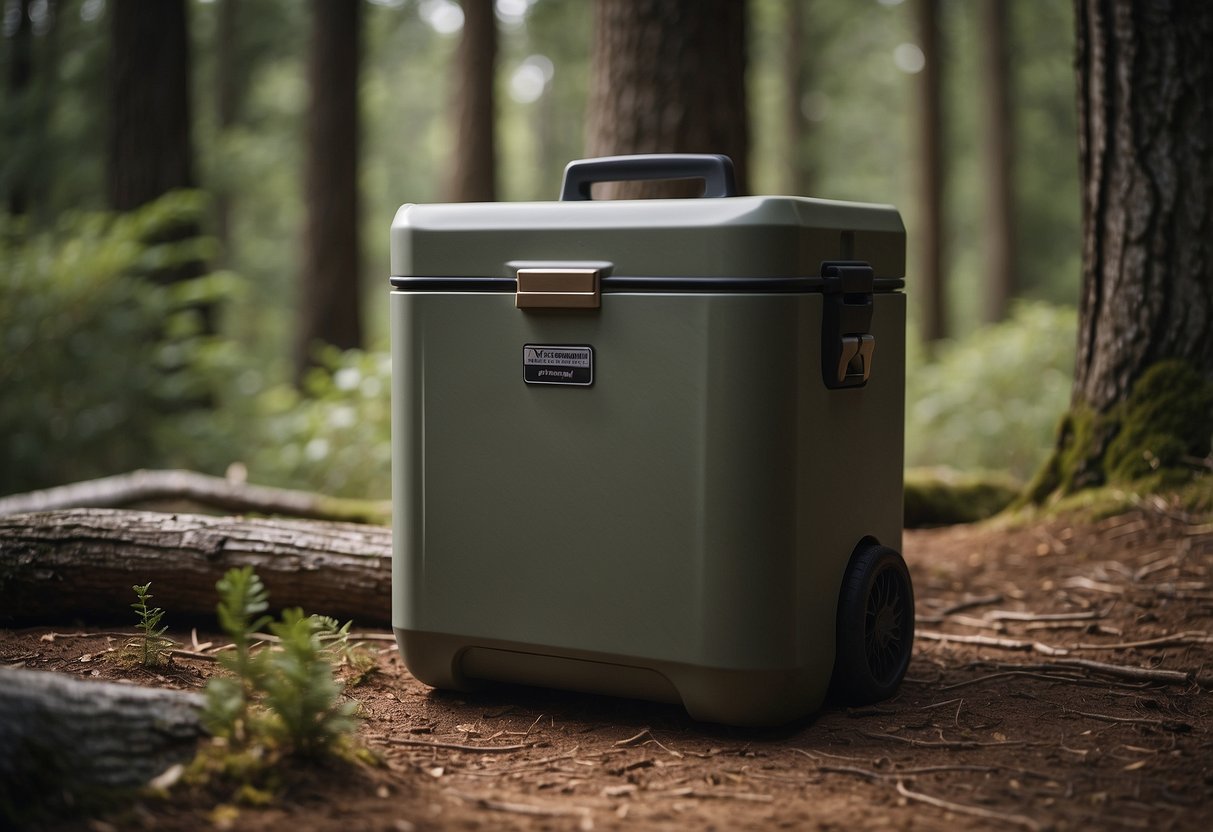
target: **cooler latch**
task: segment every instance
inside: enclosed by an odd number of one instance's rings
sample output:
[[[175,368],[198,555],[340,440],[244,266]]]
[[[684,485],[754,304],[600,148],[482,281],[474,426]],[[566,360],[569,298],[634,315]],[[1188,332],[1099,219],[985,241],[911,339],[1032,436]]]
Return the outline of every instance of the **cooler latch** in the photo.
[[[870,376],[872,360],[876,344],[874,335],[870,334],[873,305],[874,271],[868,263],[859,261],[828,261],[821,264],[821,274],[823,278],[822,369],[824,383],[829,388],[846,388],[863,386]]]
[[[589,268],[518,268],[517,273],[516,307],[522,309],[545,308],[569,308],[596,309],[600,307],[600,270]]]

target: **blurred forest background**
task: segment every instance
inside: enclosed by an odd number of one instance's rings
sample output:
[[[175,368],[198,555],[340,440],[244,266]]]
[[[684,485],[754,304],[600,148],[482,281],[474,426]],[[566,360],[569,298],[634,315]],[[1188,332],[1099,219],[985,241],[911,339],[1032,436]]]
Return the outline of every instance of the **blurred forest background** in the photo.
[[[0,495],[143,467],[184,467],[221,474],[238,462],[252,481],[351,496],[385,497],[389,492],[387,315],[388,227],[399,204],[467,198],[554,200],[565,162],[588,155],[595,2],[581,0],[318,0],[3,0],[0,177]],[[734,0],[745,16],[745,76],[748,192],[894,203],[908,225],[912,330],[907,350],[907,465],[1005,471],[1025,481],[1047,455],[1071,385],[1080,263],[1073,8],[1061,0]],[[350,227],[345,261],[325,259],[342,246],[327,233]],[[176,134],[157,121],[166,108],[174,111]],[[488,130],[490,151],[470,139]]]

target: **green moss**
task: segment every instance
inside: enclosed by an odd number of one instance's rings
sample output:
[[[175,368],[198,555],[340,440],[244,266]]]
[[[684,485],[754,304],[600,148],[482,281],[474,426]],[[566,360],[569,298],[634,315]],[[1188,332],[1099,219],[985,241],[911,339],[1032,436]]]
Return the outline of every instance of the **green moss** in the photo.
[[[1120,429],[1108,446],[1103,464],[1111,481],[1127,483],[1158,474],[1167,484],[1177,484],[1190,480],[1192,469],[1186,460],[1208,456],[1213,432],[1213,385],[1191,366],[1181,361],[1173,360],[1155,364],[1139,379],[1128,399],[1118,407]]]
[[[1020,484],[1006,475],[993,473],[963,474],[947,468],[910,469],[906,474],[904,500],[904,523],[907,528],[912,528],[974,522],[993,516],[1008,506],[1020,492]]]
[[[1102,415],[1080,404],[1072,408],[1062,419],[1054,452],[1026,490],[1019,504],[1038,504],[1102,485],[1128,486],[1146,493],[1179,488],[1192,481],[1200,469],[1192,461],[1208,458],[1213,437],[1213,385],[1188,363],[1169,359],[1154,365],[1139,378],[1126,400]]]

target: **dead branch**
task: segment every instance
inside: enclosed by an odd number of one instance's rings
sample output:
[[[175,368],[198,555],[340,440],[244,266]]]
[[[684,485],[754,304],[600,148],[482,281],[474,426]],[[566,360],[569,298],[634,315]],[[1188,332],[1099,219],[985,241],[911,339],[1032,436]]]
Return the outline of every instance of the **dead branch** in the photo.
[[[203,698],[187,692],[81,680],[61,673],[0,668],[0,804],[34,807],[44,802],[57,802],[65,792],[82,799],[107,790],[142,786],[172,765],[190,760],[203,733],[198,720]]]
[[[908,789],[900,779],[895,786],[899,794],[908,799],[917,801],[959,814],[964,814],[991,820],[996,820],[1012,824],[1036,831],[1044,828],[1040,823],[1031,818],[1021,815],[1009,814],[966,804],[957,803],[934,797]]]
[[[286,516],[322,520],[382,524],[390,523],[390,502],[336,498],[305,491],[260,486],[186,470],[137,470],[132,472],[26,493],[0,497],[0,516],[74,508],[117,508],[159,501],[184,501],[224,511]]]
[[[361,624],[389,624],[391,537],[390,529],[364,525],[293,520],[223,518],[208,516],[105,509],[77,509],[0,517],[0,595],[5,599],[0,618],[42,622],[83,618],[101,620],[128,617],[132,584],[151,581],[154,603],[167,611],[166,623],[213,614],[216,602],[215,584],[228,568],[253,565],[269,590],[271,603],[279,607],[302,606],[309,612],[356,620]]]
[[[533,748],[542,744],[538,742],[492,746],[481,746],[466,744],[388,737],[383,741],[393,745],[435,748],[439,749],[481,753],[498,753],[519,751]]]
[[[1033,651],[1052,656],[1066,655],[1069,651],[1065,648],[1055,647],[1036,641],[992,637],[981,635],[964,635],[943,633],[934,631],[917,631],[914,637],[927,640],[992,647],[1001,649]]]

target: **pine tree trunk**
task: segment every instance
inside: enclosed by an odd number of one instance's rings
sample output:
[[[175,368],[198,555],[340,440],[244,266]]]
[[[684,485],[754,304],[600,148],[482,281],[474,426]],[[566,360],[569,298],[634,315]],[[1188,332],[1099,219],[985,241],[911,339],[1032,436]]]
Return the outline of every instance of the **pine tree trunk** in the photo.
[[[1014,193],[1014,125],[1012,116],[1008,42],[1010,35],[1008,20],[1009,3],[1005,0],[982,0],[980,7],[981,74],[984,112],[983,171],[982,187],[985,195],[985,251],[984,264],[985,304],[984,317],[987,322],[999,322],[1008,316],[1010,304],[1017,293],[1015,252]]]
[[[813,178],[806,143],[811,138],[803,108],[806,92],[806,63],[812,54],[811,50],[806,51],[804,42],[805,0],[785,0],[785,34],[783,63],[784,75],[784,104],[786,125],[787,153],[785,172],[785,188],[779,192],[800,195],[810,195],[813,187]]]
[[[166,610],[165,623],[171,626],[213,616],[217,600],[215,584],[229,568],[252,565],[265,583],[275,609],[300,605],[308,613],[323,614],[364,625],[390,623],[391,532],[388,528],[312,521],[228,518],[195,515],[100,509],[78,509],[0,517],[0,618],[45,623],[80,619],[131,622],[132,584],[151,582],[156,605]]]
[[[361,3],[344,0],[312,0],[313,28],[308,70],[311,100],[307,121],[307,141],[305,179],[307,211],[299,311],[294,354],[297,381],[314,365],[316,344],[324,343],[343,349],[361,347],[358,169],[359,141],[358,81],[360,45]]]
[[[733,158],[739,192],[746,192],[746,167],[748,148],[748,124],[745,89],[746,43],[746,4],[741,0],[596,0],[587,150],[587,156],[674,152],[719,153]],[[702,192],[698,183],[629,182],[604,184],[594,194],[611,198],[692,196]]]
[[[242,87],[237,69],[238,57],[237,40],[239,36],[240,0],[219,0],[214,45],[216,58],[215,81],[217,133],[220,139],[234,126]],[[232,202],[230,190],[226,185],[220,185],[214,192],[214,211],[216,235],[220,243],[224,261],[229,265],[233,262],[231,224],[231,208]]]
[[[493,0],[462,0],[464,22],[457,60],[459,91],[456,106],[456,146],[447,194],[448,202],[486,202],[496,200],[495,119],[494,91],[497,45],[497,30]]]
[[[22,118],[28,116],[31,111],[29,100],[31,90],[33,41],[30,14],[31,0],[19,0],[15,5],[16,29],[9,36],[9,72],[7,80],[8,105],[15,108]],[[14,217],[24,215],[28,209],[29,194],[28,182],[29,170],[15,170],[11,168],[6,172],[10,181],[8,185],[7,202],[8,213]],[[12,165],[10,160],[5,167]]]
[[[939,24],[939,0],[914,0],[915,24],[925,63],[917,82],[918,106],[918,231],[916,236],[919,246],[918,273],[913,278],[919,297],[922,337],[929,344],[945,337],[948,333],[946,310],[945,262],[943,239],[943,199],[944,187],[942,94],[942,40]]]
[[[1213,4],[1178,0],[1138,3],[1080,0],[1077,11],[1080,154],[1082,184],[1083,275],[1074,400],[1102,413],[1127,396],[1135,380],[1150,366],[1166,358],[1182,358],[1213,379],[1213,49]]]
[[[1113,482],[1159,488],[1181,483],[1213,461],[1213,190],[1213,4],[1168,0],[1149,3],[1078,0],[1076,7],[1080,172],[1082,191],[1083,267],[1076,366],[1070,409],[1062,423],[1054,452],[1026,495],[1038,503],[1052,495]]]
[[[110,100],[108,184],[108,205],[118,211],[130,211],[174,189],[192,187],[196,184],[192,153],[189,66],[190,55],[185,0],[158,0],[152,4],[138,0],[111,0],[107,7],[110,18]]]

